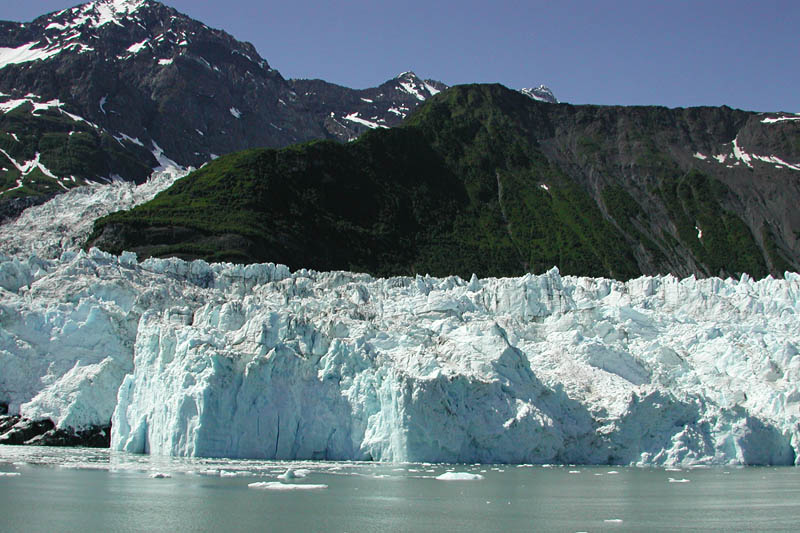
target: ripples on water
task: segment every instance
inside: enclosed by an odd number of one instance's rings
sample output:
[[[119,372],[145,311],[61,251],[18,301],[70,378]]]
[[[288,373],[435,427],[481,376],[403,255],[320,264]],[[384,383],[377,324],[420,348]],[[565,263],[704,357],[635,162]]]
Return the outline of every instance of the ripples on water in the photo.
[[[246,460],[163,458],[84,449],[14,447],[0,447],[0,531],[361,531],[682,531],[795,531],[800,520],[800,470],[793,468],[734,468],[676,469],[527,465],[380,464],[355,462],[285,462]]]

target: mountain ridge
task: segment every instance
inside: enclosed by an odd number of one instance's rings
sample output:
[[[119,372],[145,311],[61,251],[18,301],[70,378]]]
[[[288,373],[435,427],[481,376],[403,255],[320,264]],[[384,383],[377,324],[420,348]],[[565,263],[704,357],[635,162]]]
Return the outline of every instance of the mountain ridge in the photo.
[[[38,203],[78,184],[119,178],[140,183],[155,169],[167,165],[198,167],[222,154],[255,147],[279,147],[315,139],[352,140],[368,129],[398,125],[421,101],[447,86],[438,81],[422,79],[408,71],[374,88],[355,90],[316,80],[286,80],[261,57],[251,43],[241,42],[222,30],[214,29],[153,0],[99,0],[38,17],[29,23],[0,22],[0,149],[0,197],[0,220],[17,215],[26,206]]]
[[[124,248],[141,254],[249,262],[275,261],[297,268],[365,271],[379,276],[407,274],[509,276],[543,272],[555,265],[565,274],[601,276],[623,279],[655,273],[705,277],[748,274],[756,278],[798,269],[800,174],[800,147],[797,121],[723,108],[604,107],[541,103],[499,85],[455,86],[431,98],[397,129],[371,131],[349,145],[305,144],[278,151],[250,151],[219,160],[191,175],[143,206],[99,220],[89,243],[118,254]],[[223,208],[211,202],[224,197]]]

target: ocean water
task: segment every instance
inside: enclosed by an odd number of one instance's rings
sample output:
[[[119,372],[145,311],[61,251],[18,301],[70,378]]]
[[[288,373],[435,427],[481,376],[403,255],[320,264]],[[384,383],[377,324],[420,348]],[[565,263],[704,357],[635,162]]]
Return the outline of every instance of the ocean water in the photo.
[[[355,532],[446,531],[797,531],[800,523],[800,468],[723,467],[673,470],[653,468],[517,465],[386,464],[335,462],[273,462],[233,460],[158,458],[97,450],[0,446],[0,532],[100,531],[105,532],[161,531],[338,531]],[[295,479],[279,479],[289,468],[295,473]],[[446,481],[436,477],[450,477],[475,479]]]

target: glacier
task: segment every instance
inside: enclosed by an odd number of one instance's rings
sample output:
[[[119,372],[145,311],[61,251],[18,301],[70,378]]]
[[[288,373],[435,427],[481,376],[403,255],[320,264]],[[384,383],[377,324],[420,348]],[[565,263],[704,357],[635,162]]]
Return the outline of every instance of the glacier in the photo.
[[[627,282],[561,275],[557,270],[517,278],[401,277],[379,279],[360,273],[296,271],[274,264],[236,265],[165,259],[138,260],[134,253],[112,254],[79,248],[96,214],[87,205],[122,208],[149,197],[181,175],[171,173],[138,188],[114,184],[70,191],[0,227],[0,401],[28,420],[51,419],[57,428],[74,430],[111,423],[111,446],[117,450],[158,455],[243,458],[439,462],[627,464],[647,465],[798,464],[800,447],[800,275],[786,272],[785,279],[678,279],[672,276],[641,277]]]

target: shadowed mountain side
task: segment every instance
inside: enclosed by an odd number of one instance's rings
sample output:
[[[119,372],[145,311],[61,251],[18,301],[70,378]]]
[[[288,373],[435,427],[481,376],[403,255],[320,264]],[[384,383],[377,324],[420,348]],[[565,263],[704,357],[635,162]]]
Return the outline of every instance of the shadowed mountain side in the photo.
[[[399,129],[370,131],[347,146],[319,141],[280,150],[254,150],[221,158],[179,182],[148,204],[98,220],[88,244],[113,252],[132,250],[143,256],[173,256],[242,262],[272,261],[298,268],[357,270],[383,275],[416,273],[503,276],[545,271],[556,264],[563,273],[624,279],[657,272],[699,276],[748,274],[758,277],[797,269],[799,221],[791,202],[800,198],[799,173],[794,167],[797,126],[765,123],[760,115],[723,108],[676,109],[581,106],[541,103],[498,85],[470,85],[451,88],[427,100]],[[751,138],[745,150],[738,141]]]

